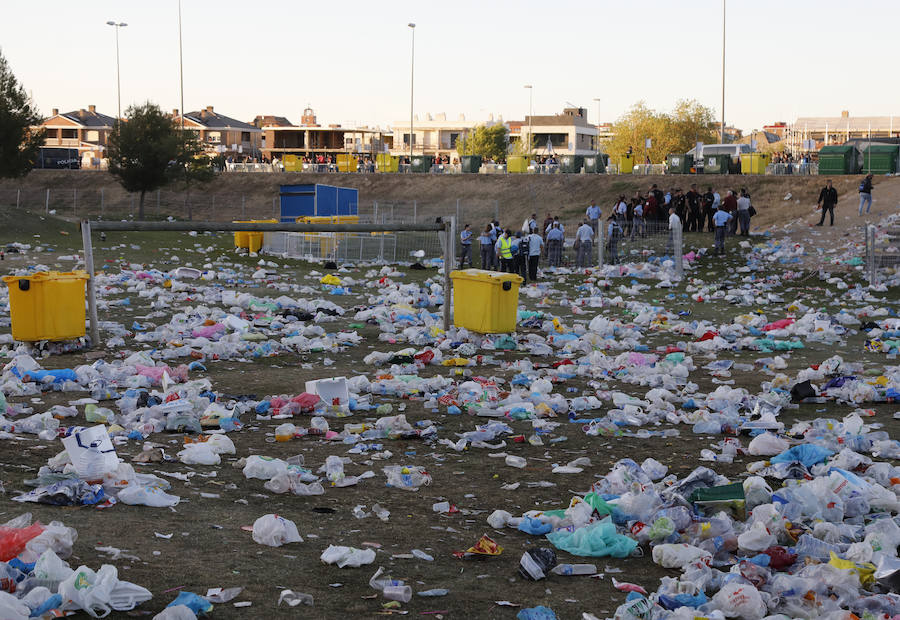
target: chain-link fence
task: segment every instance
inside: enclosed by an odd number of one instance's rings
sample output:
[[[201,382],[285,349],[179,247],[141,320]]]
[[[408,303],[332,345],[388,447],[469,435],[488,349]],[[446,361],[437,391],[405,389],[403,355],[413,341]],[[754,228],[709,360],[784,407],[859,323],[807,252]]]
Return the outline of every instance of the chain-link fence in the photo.
[[[900,267],[900,226],[900,222],[893,222],[884,226],[876,226],[870,225],[865,228],[865,262],[866,274],[869,284],[877,284],[882,280],[881,275],[884,270],[890,270],[896,272]]]

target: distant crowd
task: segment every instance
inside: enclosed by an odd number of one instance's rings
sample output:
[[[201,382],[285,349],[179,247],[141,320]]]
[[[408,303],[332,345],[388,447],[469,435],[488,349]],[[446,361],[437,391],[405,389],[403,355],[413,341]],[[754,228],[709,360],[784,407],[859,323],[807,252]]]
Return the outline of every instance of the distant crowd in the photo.
[[[715,234],[714,243],[715,253],[724,253],[725,237],[738,235],[749,236],[750,219],[755,212],[748,191],[726,190],[724,196],[710,186],[702,194],[694,183],[686,193],[676,186],[664,192],[655,183],[645,193],[638,191],[629,200],[623,193],[614,202],[605,221],[606,263],[615,264],[620,261],[619,251],[621,243],[668,231],[670,236],[666,254],[674,250],[673,232],[679,227],[685,232],[711,232]],[[538,268],[542,259],[551,267],[562,267],[566,228],[559,218],[549,212],[541,223],[534,213],[517,228],[505,228],[496,220],[489,222],[476,234],[467,223],[460,233],[459,267],[474,266],[473,245],[478,247],[481,269],[519,274],[526,282],[538,279]],[[574,233],[575,267],[580,269],[596,264],[595,241],[600,234],[603,217],[603,209],[593,201],[586,209],[584,218]]]

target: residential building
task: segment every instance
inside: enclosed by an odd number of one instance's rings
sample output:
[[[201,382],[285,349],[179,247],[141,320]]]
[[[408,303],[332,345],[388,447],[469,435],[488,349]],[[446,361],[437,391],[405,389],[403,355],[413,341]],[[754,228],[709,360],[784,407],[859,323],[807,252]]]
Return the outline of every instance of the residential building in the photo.
[[[564,108],[561,114],[534,116],[526,116],[520,127],[518,136],[511,135],[511,141],[522,139],[528,140],[529,131],[533,136],[534,154],[544,156],[552,154],[561,155],[593,155],[599,151],[599,133],[598,126],[587,122],[587,110],[580,108]]]
[[[267,124],[262,125],[261,149],[263,157],[270,160],[283,159],[285,155],[312,158],[319,156],[332,156],[343,153],[363,155],[384,152],[389,146],[389,135],[380,129],[367,127],[345,128],[338,124],[331,124],[325,127],[318,124],[313,110],[308,106],[304,111],[299,126],[294,125],[285,117],[258,116],[256,120]]]
[[[457,142],[460,138],[465,136],[477,126],[484,125],[489,127],[502,122],[502,118],[495,121],[492,114],[487,121],[466,120],[465,115],[460,114],[457,120],[448,120],[445,112],[433,115],[428,113],[422,121],[417,114],[413,120],[412,152],[416,155],[430,155],[436,157],[445,157],[452,161],[458,159]],[[410,151],[410,124],[408,119],[393,122],[393,145],[390,151],[392,155],[407,156]]]
[[[45,139],[36,168],[91,168],[98,169],[104,166],[109,135],[115,122],[114,118],[98,112],[95,105],[89,105],[87,110],[83,109],[60,114],[58,109],[54,108],[50,117],[33,129],[44,129]]]
[[[233,157],[260,157],[262,130],[255,126],[226,116],[214,111],[213,106],[207,106],[205,109],[184,114],[184,129],[197,132],[199,140],[207,153],[211,155],[220,154]],[[177,109],[172,114],[173,120],[179,127],[182,121]]]

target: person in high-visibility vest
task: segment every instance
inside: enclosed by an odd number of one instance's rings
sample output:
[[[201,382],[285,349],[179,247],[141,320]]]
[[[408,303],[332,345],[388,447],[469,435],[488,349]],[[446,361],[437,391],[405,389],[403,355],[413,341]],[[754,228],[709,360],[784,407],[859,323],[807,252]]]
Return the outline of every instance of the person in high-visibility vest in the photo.
[[[500,260],[501,271],[509,273],[513,271],[513,258],[511,234],[509,230],[505,230],[498,240],[497,245],[497,253]]]

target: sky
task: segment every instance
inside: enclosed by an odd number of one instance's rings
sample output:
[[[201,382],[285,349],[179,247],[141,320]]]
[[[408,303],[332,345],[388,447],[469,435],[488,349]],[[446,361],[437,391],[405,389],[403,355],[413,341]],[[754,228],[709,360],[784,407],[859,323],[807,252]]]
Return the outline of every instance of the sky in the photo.
[[[298,124],[304,107],[311,105],[321,124],[388,126],[409,122],[411,22],[416,23],[414,109],[419,118],[443,112],[449,118],[522,120],[530,109],[528,84],[532,84],[534,115],[555,114],[571,103],[588,109],[589,122],[601,121],[613,121],[640,99],[659,112],[671,110],[678,99],[696,99],[721,117],[722,0],[562,1],[455,0],[451,2],[365,1],[318,2],[271,0],[263,2],[182,0],[185,107],[190,111],[213,105],[216,111],[247,122],[259,114],[281,115]],[[891,78],[898,53],[895,30],[900,4],[894,0],[863,0],[852,5],[835,0],[727,0],[725,121],[746,131],[799,116],[880,115],[900,114],[900,82]],[[82,2],[44,0],[37,11],[28,1],[0,0],[0,50],[42,114],[97,106],[99,112],[116,115],[116,29],[105,24],[111,20],[129,24],[119,32],[122,107],[150,100],[168,111],[179,107],[178,0],[89,0]]]

